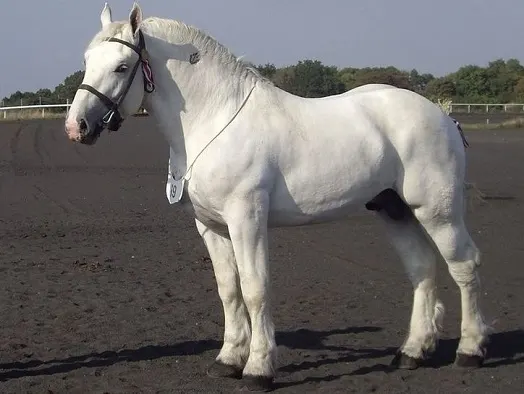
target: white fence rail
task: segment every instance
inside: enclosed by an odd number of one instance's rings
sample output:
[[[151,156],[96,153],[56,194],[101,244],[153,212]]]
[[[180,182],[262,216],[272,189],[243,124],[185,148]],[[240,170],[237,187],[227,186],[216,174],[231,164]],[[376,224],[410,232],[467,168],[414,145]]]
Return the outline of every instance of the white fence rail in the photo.
[[[489,104],[471,103],[449,103],[449,109],[451,113],[455,113],[459,112],[463,113],[482,112],[489,113],[491,109],[498,109],[504,112],[524,112],[524,103]],[[47,110],[54,108],[64,108],[66,114],[71,106],[72,105],[68,102],[64,104],[31,105],[19,106],[0,107],[0,118],[8,119],[8,112],[14,111],[33,110],[39,110],[42,118],[45,118]],[[146,110],[142,110],[136,115],[147,115]]]
[[[46,110],[54,108],[63,108],[65,109],[64,113],[67,114],[71,105],[68,101],[66,104],[58,104],[36,105],[14,106],[4,107],[0,107],[0,118],[7,119],[8,117],[8,112],[22,112],[23,110],[27,110],[40,111],[41,117],[44,118],[46,117]],[[147,111],[145,109],[141,109],[136,115],[147,115]]]
[[[520,103],[493,104],[468,103],[450,103],[450,112],[462,112],[471,113],[472,109],[477,110],[472,112],[479,112],[479,110],[485,112],[490,112],[490,109],[500,109],[504,112],[513,112],[511,111],[520,112],[524,112],[524,104]],[[466,110],[460,110],[465,109]]]
[[[71,105],[71,104],[67,103],[65,104],[58,104],[36,105],[17,106],[5,107],[0,107],[0,110],[3,114],[3,118],[6,119],[8,111],[12,111],[33,110],[40,110],[42,118],[45,118],[46,109],[57,108],[65,108],[65,112],[67,113]]]

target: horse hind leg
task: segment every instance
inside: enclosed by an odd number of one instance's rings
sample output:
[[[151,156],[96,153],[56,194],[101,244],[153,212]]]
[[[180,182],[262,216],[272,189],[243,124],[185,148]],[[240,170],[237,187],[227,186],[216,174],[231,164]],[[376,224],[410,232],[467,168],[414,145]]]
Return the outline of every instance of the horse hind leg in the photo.
[[[368,209],[376,211],[383,220],[390,240],[403,264],[406,271],[412,283],[414,291],[412,312],[408,334],[392,363],[396,367],[406,369],[414,369],[419,366],[435,351],[444,315],[444,305],[437,299],[436,290],[436,266],[437,252],[408,206],[404,202],[393,189],[381,193],[367,205]]]
[[[458,192],[456,198],[446,199],[439,199],[439,203],[434,206],[423,206],[414,210],[414,213],[433,241],[448,266],[450,274],[459,288],[461,296],[461,337],[458,348],[455,362],[457,366],[466,367],[480,367],[485,359],[488,336],[491,330],[485,323],[480,307],[481,287],[478,269],[480,265],[480,252],[471,237],[465,225],[463,218],[463,200],[462,193]],[[450,205],[445,203],[445,201],[451,201]]]

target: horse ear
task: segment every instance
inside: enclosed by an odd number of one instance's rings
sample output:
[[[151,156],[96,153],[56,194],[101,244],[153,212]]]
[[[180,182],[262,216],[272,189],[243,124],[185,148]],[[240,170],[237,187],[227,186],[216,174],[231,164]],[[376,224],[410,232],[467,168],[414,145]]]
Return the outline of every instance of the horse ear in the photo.
[[[112,23],[112,14],[111,9],[108,4],[107,2],[106,2],[100,16],[101,23],[103,28],[107,26],[108,24]]]
[[[134,2],[133,7],[131,11],[129,16],[129,20],[132,30],[133,35],[135,35],[139,28],[141,23],[142,23],[142,11],[140,7],[137,2]]]

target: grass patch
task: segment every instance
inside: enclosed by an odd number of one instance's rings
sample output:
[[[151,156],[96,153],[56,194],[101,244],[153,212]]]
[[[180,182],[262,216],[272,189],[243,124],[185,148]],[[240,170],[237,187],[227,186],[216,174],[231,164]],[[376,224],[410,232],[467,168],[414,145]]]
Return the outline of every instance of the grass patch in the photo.
[[[519,117],[512,119],[499,123],[477,123],[471,124],[465,123],[461,123],[462,128],[465,130],[482,130],[505,129],[517,129],[524,128],[524,117]]]
[[[43,119],[52,119],[65,118],[65,111],[53,111],[46,109],[43,113],[41,109],[21,109],[23,110],[18,110],[0,111],[0,121],[24,120]]]

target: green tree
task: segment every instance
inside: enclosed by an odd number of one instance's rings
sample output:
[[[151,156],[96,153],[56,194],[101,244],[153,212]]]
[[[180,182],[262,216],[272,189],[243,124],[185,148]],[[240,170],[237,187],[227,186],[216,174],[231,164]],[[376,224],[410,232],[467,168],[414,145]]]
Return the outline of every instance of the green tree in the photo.
[[[490,91],[489,81],[490,75],[485,68],[474,65],[468,65],[462,67],[456,72],[451,77],[455,84],[457,96],[462,100],[473,102],[486,103],[490,101],[497,101],[489,95]]]
[[[54,94],[62,103],[67,100],[72,101],[77,90],[79,86],[82,82],[84,75],[84,71],[78,71],[65,78],[65,80],[54,89]]]
[[[294,71],[294,67],[292,66],[290,67],[280,68],[276,70],[276,71],[272,78],[273,83],[280,88],[286,91],[290,92],[294,91],[295,76]]]
[[[46,89],[40,89],[34,94],[38,97],[39,103],[40,104],[56,104],[56,98],[53,92],[49,89],[45,88]]]
[[[260,73],[260,74],[266,78],[271,79],[272,79],[277,71],[277,69],[275,65],[270,63],[266,63],[265,65],[260,65],[255,67]]]
[[[349,67],[345,68],[344,68],[339,71],[339,77],[340,81],[344,84],[346,90],[350,90],[356,87],[357,87],[357,75],[360,70],[358,68]]]
[[[497,101],[504,102],[511,101],[513,94],[513,90],[519,78],[517,74],[509,70],[505,61],[501,59],[497,59],[497,60],[490,62],[486,70],[488,77],[488,87],[489,89],[488,96]]]
[[[513,58],[506,60],[506,66],[509,71],[516,74],[522,74],[524,71],[524,66],[521,65],[519,60],[514,58]]]
[[[433,75],[428,73],[420,74],[416,69],[412,69],[408,77],[410,85],[412,90],[420,94],[424,94],[429,83],[435,79]]]
[[[346,88],[339,78],[336,67],[331,67],[323,65],[319,60],[305,60],[299,62],[294,68],[294,82],[291,92],[302,97],[323,97],[344,92]]]
[[[398,88],[411,89],[411,85],[408,73],[401,71],[394,67],[376,67],[372,68],[365,68],[358,70],[355,76],[355,87],[367,84],[387,84],[398,87]]]
[[[449,77],[445,77],[441,78],[432,79],[427,85],[425,91],[425,95],[430,99],[435,101],[440,98],[441,99],[452,99],[457,95],[456,87],[454,83]]]
[[[513,95],[516,102],[524,102],[524,76],[522,76],[517,82],[513,90]]]

